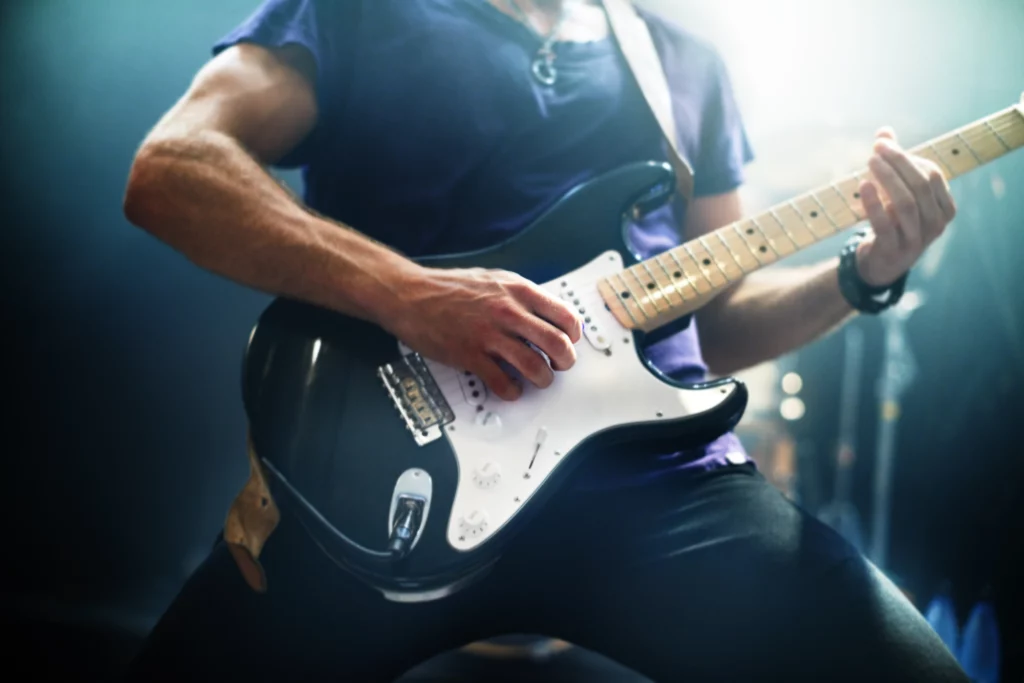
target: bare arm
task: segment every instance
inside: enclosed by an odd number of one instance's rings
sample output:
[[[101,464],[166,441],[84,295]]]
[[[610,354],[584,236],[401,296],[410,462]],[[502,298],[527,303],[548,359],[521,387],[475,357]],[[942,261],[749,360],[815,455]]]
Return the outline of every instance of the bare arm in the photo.
[[[787,353],[815,340],[852,316],[854,311],[840,292],[837,273],[838,257],[813,266],[760,271],[750,275],[713,300],[697,313],[704,355],[712,373],[729,374]],[[868,284],[881,286],[894,282],[914,264],[928,246],[938,238],[956,214],[955,204],[940,169],[932,162],[901,150],[891,129],[886,128],[879,132],[869,163],[872,179],[861,183],[860,191],[874,234],[858,248],[857,263],[860,276]],[[692,237],[741,219],[742,209],[737,192],[695,200],[687,227]]]
[[[712,300],[697,313],[703,355],[713,373],[724,375],[755,365],[800,347],[824,334],[851,316],[853,312],[839,291],[836,273],[838,259],[806,267],[779,268],[753,273]],[[688,212],[687,235],[695,237],[742,218],[742,207],[738,191],[726,194],[696,199]]]
[[[537,386],[547,386],[553,380],[552,369],[568,369],[575,361],[574,343],[582,334],[579,319],[561,302],[519,276],[501,271],[428,269],[418,265],[356,231],[312,214],[298,203],[262,168],[290,151],[315,127],[317,112],[312,58],[299,46],[272,50],[253,45],[238,45],[223,52],[200,71],[187,93],[158,123],[140,147],[131,171],[123,208],[128,219],[183,253],[199,266],[256,289],[309,302],[378,323],[426,356],[475,372],[499,396],[512,400],[520,391],[497,362],[504,359]],[[553,360],[550,366],[521,340],[530,340]]]
[[[408,261],[352,231],[346,230],[308,213],[260,166],[277,160],[301,141],[315,125],[318,110],[311,83],[313,64],[301,47],[285,48],[275,54],[254,45],[240,45],[224,52],[199,72],[187,94],[157,123],[139,149],[129,178],[124,207],[127,218],[183,253],[196,264],[238,282],[269,293],[285,295],[367,318],[383,312],[395,294],[393,279],[381,277],[389,268],[400,274]]]

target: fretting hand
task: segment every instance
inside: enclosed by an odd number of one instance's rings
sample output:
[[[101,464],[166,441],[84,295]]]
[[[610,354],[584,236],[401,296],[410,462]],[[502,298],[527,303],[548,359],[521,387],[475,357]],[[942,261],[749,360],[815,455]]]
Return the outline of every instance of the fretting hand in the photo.
[[[913,266],[928,246],[940,236],[956,214],[956,207],[947,182],[939,167],[932,161],[911,154],[900,147],[892,130],[887,128],[878,133],[869,166],[874,181],[864,181],[859,189],[863,206],[869,219],[873,232],[858,248],[857,257],[858,270],[865,283],[874,286],[885,286],[897,280]]]

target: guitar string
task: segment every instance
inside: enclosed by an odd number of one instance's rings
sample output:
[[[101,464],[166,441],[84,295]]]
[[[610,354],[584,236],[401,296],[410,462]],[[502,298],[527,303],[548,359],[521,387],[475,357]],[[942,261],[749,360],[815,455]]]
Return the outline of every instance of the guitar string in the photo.
[[[982,166],[1017,148],[1014,140],[1013,146],[1001,135],[1021,126],[1023,114],[1014,107],[1006,111],[952,132],[935,141],[926,143],[910,149],[912,153],[922,154],[933,153],[936,161],[953,173],[952,168],[944,158],[945,154],[959,157],[959,148],[964,147],[974,160],[969,163],[972,167],[954,175],[959,176]],[[597,286],[608,276],[599,276],[592,280],[574,283],[572,287],[572,302],[577,311],[582,307],[585,312],[592,306],[608,307]],[[436,382],[447,397],[450,387],[454,389],[453,383],[457,383],[462,401],[455,405],[469,404],[463,393],[463,387],[458,375],[462,372],[456,368],[442,364],[435,364],[447,370],[439,375],[436,369],[431,370]],[[669,312],[680,303],[672,303],[665,291],[675,291],[684,305],[690,303],[694,298],[685,299],[679,291],[679,287],[674,281],[662,286],[652,274],[651,282],[657,285],[655,290],[669,307]],[[982,141],[996,144],[1000,150],[990,161],[981,161],[974,144]],[[795,204],[804,200],[817,199],[816,195],[825,190],[818,189],[793,198],[786,205]],[[863,168],[842,180],[835,181],[832,185],[842,185],[855,181],[866,172]],[[689,241],[653,255],[626,269],[631,269],[668,252],[685,246]],[[712,257],[717,267],[721,268],[719,259],[714,250],[704,247],[705,251]],[[823,239],[807,228],[808,233],[815,239],[811,244]],[[687,276],[684,281],[692,282],[695,277],[682,270]],[[837,230],[833,230],[831,234],[837,234],[853,225]],[[651,307],[656,308],[651,297],[646,296]],[[723,287],[725,284],[711,287],[710,292]],[[635,304],[642,309],[642,302],[636,299]],[[620,324],[622,333],[630,330]],[[772,208],[757,215],[770,214]],[[729,225],[733,225],[750,219],[745,218]],[[798,247],[793,253],[809,246],[800,247],[794,243]],[[771,239],[763,231],[759,231],[767,239]],[[775,219],[779,224],[784,228],[781,220]],[[737,260],[736,266],[744,270]],[[728,225],[713,232],[731,227]],[[728,260],[736,260],[732,254]],[[723,240],[723,245],[728,246],[727,242]],[[580,293],[576,294],[578,288]]]
[[[949,168],[948,163],[942,159],[944,155],[959,156],[959,148],[966,146],[968,152],[976,160],[967,162],[973,167],[955,175],[960,176],[989,162],[977,162],[977,153],[970,142],[978,143],[983,140],[997,144],[1001,151],[989,161],[992,161],[1015,148],[1006,149],[1009,145],[990,131],[982,130],[989,127],[990,119],[981,123],[971,124],[970,129],[966,129],[961,132],[954,131],[936,142],[926,143],[910,150],[914,152],[933,152],[938,162]],[[574,289],[579,288],[582,293],[575,298],[588,305],[604,304],[604,299],[596,289],[605,276],[601,276],[594,280],[575,284]],[[1016,118],[1022,116],[1015,110],[1011,110],[995,117],[995,129],[999,134],[1021,125],[1019,120],[1000,121],[1000,119]],[[817,195],[825,191],[823,188],[800,195],[772,209],[767,210],[758,215],[768,214],[786,205],[795,204],[802,201],[809,201]],[[671,309],[680,305],[679,303],[672,303],[664,293],[678,289],[673,282],[663,285],[658,282],[657,277],[650,280],[658,286],[651,292],[660,293]],[[821,240],[850,228],[854,223],[839,230],[834,230],[822,237],[814,233],[807,227],[807,232],[814,238],[814,242],[803,246],[797,245],[797,249],[786,256],[808,247]],[[623,270],[629,270],[641,266],[645,263],[663,254],[685,246],[691,242],[699,241],[699,237],[694,240],[680,243],[659,254],[655,254]],[[719,264],[734,261],[732,255],[727,258],[720,258],[715,252],[717,248],[708,249],[703,248],[713,259],[713,264],[720,268]],[[841,180],[835,181],[833,185],[847,184],[866,174],[866,169],[862,169]],[[683,269],[686,278],[680,278],[684,282],[704,277],[703,271],[700,277],[688,273]],[[717,230],[724,230],[737,223],[749,220],[751,218],[744,218]],[[726,286],[728,282],[712,287],[709,292]],[[691,297],[687,300],[680,295],[686,305],[695,298]],[[761,229],[761,233],[766,239],[770,237]],[[782,222],[776,218],[777,223],[784,228]],[[723,246],[727,246],[728,242],[723,242]],[[641,302],[637,301],[637,306],[641,306]],[[956,149],[958,154],[951,153]],[[944,144],[945,150],[939,146]],[[738,262],[735,264],[742,270]]]

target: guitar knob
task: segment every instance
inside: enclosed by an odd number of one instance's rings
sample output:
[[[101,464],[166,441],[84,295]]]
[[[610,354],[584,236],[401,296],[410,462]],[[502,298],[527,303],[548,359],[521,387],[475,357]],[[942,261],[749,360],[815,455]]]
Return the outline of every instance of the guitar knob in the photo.
[[[467,536],[474,537],[479,535],[487,530],[489,521],[487,513],[481,510],[474,510],[462,517],[459,523],[459,528],[462,533]]]
[[[502,430],[502,421],[500,416],[496,413],[489,411],[483,411],[476,414],[475,422],[482,430],[487,437],[492,438],[499,436]]]
[[[489,489],[494,487],[500,482],[502,474],[500,467],[496,462],[487,462],[473,472],[473,481],[481,489]]]

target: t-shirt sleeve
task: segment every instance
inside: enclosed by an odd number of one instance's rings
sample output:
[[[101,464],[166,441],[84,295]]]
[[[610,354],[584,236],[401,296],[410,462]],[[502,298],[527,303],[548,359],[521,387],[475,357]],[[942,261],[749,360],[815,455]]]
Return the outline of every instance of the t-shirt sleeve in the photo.
[[[252,43],[271,48],[278,48],[287,45],[298,45],[306,49],[314,60],[316,71],[316,93],[321,120],[336,103],[327,94],[334,96],[346,90],[341,80],[347,77],[351,57],[347,48],[353,43],[359,12],[360,0],[264,0],[249,17],[215,43],[212,49],[214,56],[234,45],[241,43]],[[315,148],[320,130],[316,129],[275,165],[286,168],[301,166],[307,164],[310,149]],[[325,88],[324,83],[330,83],[331,88]]]
[[[703,112],[698,155],[694,162],[694,196],[706,196],[730,192],[744,183],[744,168],[754,157],[724,63],[717,54],[713,54],[709,66],[711,70]]]

